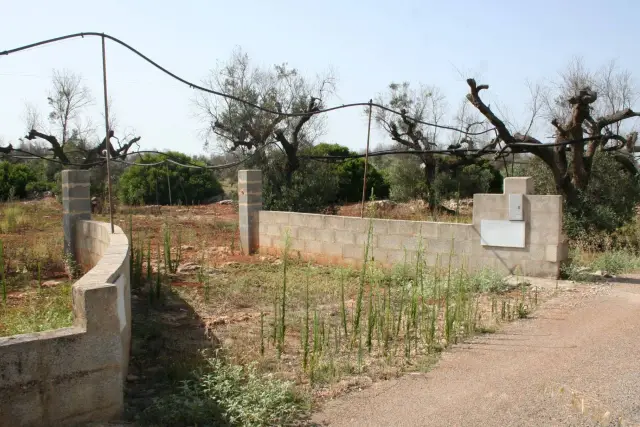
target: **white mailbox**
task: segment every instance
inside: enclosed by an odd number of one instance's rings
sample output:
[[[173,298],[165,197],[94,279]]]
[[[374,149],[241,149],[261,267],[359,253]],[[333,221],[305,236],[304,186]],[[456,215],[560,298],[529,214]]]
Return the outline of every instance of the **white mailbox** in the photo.
[[[508,219],[511,221],[524,221],[523,208],[523,194],[509,194],[509,214]]]

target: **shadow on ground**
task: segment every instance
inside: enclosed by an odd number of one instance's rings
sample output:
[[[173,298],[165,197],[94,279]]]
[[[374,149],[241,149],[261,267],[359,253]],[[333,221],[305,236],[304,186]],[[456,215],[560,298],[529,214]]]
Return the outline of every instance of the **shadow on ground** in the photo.
[[[129,372],[125,388],[125,416],[127,420],[145,425],[149,424],[140,421],[145,410],[153,404],[154,400],[167,396],[177,391],[182,381],[191,377],[192,372],[205,364],[202,350],[214,350],[219,347],[218,339],[207,335],[203,321],[188,304],[175,293],[165,292],[161,301],[151,301],[146,289],[134,289],[132,293],[132,339]],[[216,425],[229,424],[220,416],[220,420],[211,420]]]

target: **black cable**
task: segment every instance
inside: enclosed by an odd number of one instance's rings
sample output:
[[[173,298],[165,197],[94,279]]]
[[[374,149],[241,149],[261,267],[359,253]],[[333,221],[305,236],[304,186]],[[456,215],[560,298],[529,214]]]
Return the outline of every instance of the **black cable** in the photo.
[[[249,156],[237,161],[219,165],[199,165],[194,163],[184,164],[173,159],[165,153],[147,150],[143,153],[152,153],[168,157],[159,162],[149,163],[130,162],[122,159],[114,158],[110,158],[111,161],[132,166],[156,166],[168,163],[171,163],[182,167],[195,169],[218,170],[230,168],[237,166],[250,160],[266,149],[269,146],[267,145],[255,151]],[[106,157],[100,156],[101,161],[88,163],[66,163],[54,158],[49,158],[20,149],[12,150],[18,152],[29,155],[27,156],[17,156],[6,153],[1,154],[4,156],[21,160],[43,160],[63,165],[63,166],[90,167],[105,164]],[[126,154],[128,155],[134,155],[140,152]]]
[[[73,38],[91,36],[103,37],[113,41],[128,49],[161,71],[193,89],[197,89],[214,95],[219,96],[239,102],[251,107],[268,113],[286,117],[299,117],[320,114],[346,108],[357,107],[376,107],[397,115],[403,115],[403,113],[379,104],[370,102],[360,102],[340,105],[317,110],[312,112],[292,113],[285,113],[269,109],[232,95],[203,87],[178,76],[160,65],[122,40],[104,33],[92,32],[86,32],[82,33],[76,33],[45,40],[11,49],[0,52],[0,55],[7,55],[40,46]],[[468,135],[477,136],[493,131],[493,128],[477,132],[470,132],[452,126],[435,124],[414,118],[410,118],[413,122],[436,128],[450,130]]]

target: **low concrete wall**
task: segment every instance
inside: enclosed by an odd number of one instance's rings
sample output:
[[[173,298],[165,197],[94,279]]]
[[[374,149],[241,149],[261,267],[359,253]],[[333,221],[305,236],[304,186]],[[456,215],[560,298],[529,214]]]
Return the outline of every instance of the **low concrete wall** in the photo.
[[[83,266],[92,268],[73,285],[74,323],[72,327],[37,333],[0,338],[0,427],[29,426],[68,426],[90,421],[104,421],[120,417],[123,410],[123,387],[127,371],[131,332],[129,277],[129,244],[126,236],[118,226],[112,235],[108,224],[91,221],[77,220],[74,232],[76,257]]]
[[[503,194],[474,194],[473,223],[467,224],[373,219],[259,210],[256,219],[239,230],[251,229],[257,226],[259,252],[278,254],[284,249],[285,235],[289,235],[290,249],[304,258],[324,262],[336,263],[361,264],[364,258],[364,247],[367,240],[369,226],[372,226],[370,253],[374,261],[387,266],[405,262],[414,262],[419,251],[427,265],[455,266],[473,270],[487,267],[508,274],[519,274],[544,277],[558,277],[561,263],[567,258],[567,247],[562,231],[562,197],[554,195],[532,195],[532,180],[528,178],[506,178]],[[521,247],[490,246],[482,237],[482,229],[491,221],[500,221],[497,225],[514,226],[521,231]],[[518,209],[522,216],[520,220],[513,220],[509,213],[509,195],[517,195],[516,200],[521,200]],[[252,194],[254,207],[259,197],[253,182]],[[499,231],[499,238],[505,238],[509,231]],[[485,229],[485,239],[489,235]]]

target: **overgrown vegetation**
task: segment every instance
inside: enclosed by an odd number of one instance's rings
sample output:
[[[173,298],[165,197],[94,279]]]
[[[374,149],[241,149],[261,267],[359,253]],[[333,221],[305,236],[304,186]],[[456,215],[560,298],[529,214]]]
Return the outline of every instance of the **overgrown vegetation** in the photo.
[[[166,163],[153,167],[130,167],[123,173],[118,182],[118,194],[121,200],[127,205],[150,204],[184,204],[189,205],[203,203],[209,201],[214,197],[222,194],[222,188],[212,171],[206,169],[179,167],[170,163]],[[155,163],[162,162],[168,158],[184,164],[204,165],[204,163],[195,161],[181,153],[170,151],[165,154],[144,154],[137,159],[136,163]]]
[[[269,425],[291,425],[305,414],[309,404],[304,397],[296,393],[291,382],[266,377],[259,372],[255,364],[241,366],[228,364],[219,357],[213,356],[205,359],[205,365],[191,374],[189,379],[183,380],[176,392],[154,400],[152,404],[139,415],[138,419],[143,425],[192,426],[196,425],[219,426],[257,427]]]

